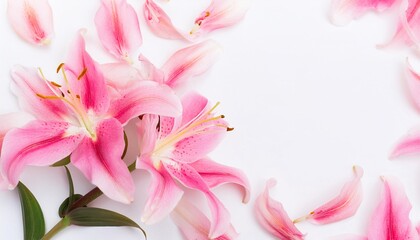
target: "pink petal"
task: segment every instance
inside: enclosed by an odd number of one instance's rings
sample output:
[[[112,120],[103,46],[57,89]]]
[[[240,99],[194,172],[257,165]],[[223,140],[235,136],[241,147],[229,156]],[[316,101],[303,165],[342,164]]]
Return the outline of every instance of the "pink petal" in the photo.
[[[173,88],[179,87],[185,84],[190,78],[204,73],[212,66],[219,55],[221,51],[221,47],[215,42],[211,40],[208,40],[201,43],[193,45],[189,47],[180,50],[173,54],[161,69],[165,75],[165,83]]]
[[[180,123],[180,127],[186,126],[190,124],[195,120],[196,120],[206,112],[210,108],[208,99],[198,93],[192,92],[183,97],[182,100],[183,113],[182,114],[182,120]]]
[[[146,223],[151,224],[155,223],[161,220],[169,214],[176,206],[182,197],[184,191],[180,189],[173,180],[171,176],[162,168],[160,170],[156,170],[153,166],[150,165],[148,159],[138,158],[136,168],[146,170],[152,175],[152,181],[149,190],[148,198],[142,217],[142,221]]]
[[[131,62],[130,57],[131,53],[135,52],[142,44],[142,38],[137,15],[133,7],[124,0],[101,0],[101,6],[97,12],[95,18],[95,22],[99,38],[107,51],[117,58]]]
[[[200,174],[200,175],[204,180],[209,187],[211,188],[227,183],[233,183],[243,188],[243,202],[246,203],[250,200],[250,186],[247,178],[243,172],[237,169],[223,165],[217,163],[209,159],[203,159],[195,162],[190,165]]]
[[[34,115],[38,120],[53,121],[62,121],[63,117],[69,115],[67,107],[62,101],[53,100],[41,98],[36,94],[40,94],[46,96],[55,96],[54,92],[49,88],[45,81],[41,78],[37,69],[33,68],[28,68],[21,66],[16,66],[11,70],[12,82],[12,90],[18,98],[19,104],[22,109]]]
[[[321,224],[326,224],[336,222],[345,219],[354,215],[357,211],[361,203],[363,193],[361,183],[361,179],[363,175],[363,169],[358,166],[353,166],[354,174],[354,179],[351,181],[345,184],[338,196],[311,212],[310,214],[302,219],[298,219],[297,221],[307,219],[311,220],[316,223]]]
[[[332,0],[332,3],[330,13],[330,18],[333,24],[340,26],[348,24],[351,20],[359,18],[367,12],[372,10],[380,12],[390,8],[397,2],[400,0]]]
[[[356,235],[350,234],[345,234],[347,235],[342,235],[331,238],[328,239],[330,240],[368,240],[368,238],[363,236]]]
[[[14,30],[21,38],[30,43],[38,45],[43,45],[49,43],[54,33],[53,26],[52,11],[50,6],[47,0],[8,0],[8,7],[7,12],[9,20]]]
[[[125,203],[129,203],[133,201],[134,195],[134,183],[130,173],[124,161],[122,161],[121,157],[124,147],[123,129],[120,123],[115,119],[106,119],[99,123],[96,128],[97,137],[96,141],[89,138],[85,138],[71,156],[71,162],[84,174],[86,178],[101,189],[101,191],[111,199]]]
[[[195,206],[189,201],[183,198],[178,204],[174,211],[171,213],[171,217],[182,233],[185,240],[208,240],[209,230],[211,225],[209,219]],[[235,230],[231,224],[229,230],[224,234],[214,239],[218,240],[229,240],[237,238],[238,234]]]
[[[145,114],[140,121],[138,121],[136,125],[137,127],[138,144],[140,151],[140,156],[151,153],[154,150],[157,138],[158,138],[158,132],[156,128],[159,122],[159,116],[155,115]]]
[[[74,41],[65,67],[72,72],[75,77],[70,78],[69,81],[72,86],[72,91],[79,95],[82,103],[87,111],[92,110],[98,115],[105,114],[109,106],[110,102],[104,77],[99,66],[90,56],[85,49],[85,42],[80,32]]]
[[[411,132],[401,140],[400,140],[394,148],[390,156],[391,159],[399,157],[405,155],[413,154],[417,154],[420,153],[420,133],[419,131]]]
[[[139,62],[140,62],[140,66],[139,68],[142,73],[142,75],[145,79],[146,80],[151,80],[160,83],[164,83],[164,74],[161,70],[156,68],[154,64],[149,61],[143,54],[140,54],[138,58]]]
[[[107,64],[102,64],[100,67],[104,75],[107,85],[117,89],[122,88],[128,88],[132,83],[137,81],[146,80],[141,73],[137,68],[132,66],[125,63],[109,63]]]
[[[404,189],[400,182],[396,179],[388,177],[383,177],[384,189],[381,201],[375,211],[370,223],[368,234],[368,239],[382,239],[405,240],[418,240],[419,237],[409,218],[409,214],[411,209],[411,205],[404,191]]]
[[[2,174],[11,187],[15,187],[19,181],[19,177],[25,166],[29,165],[36,166],[46,166],[58,161],[69,155],[78,145],[85,135],[81,134],[74,135],[71,125],[65,122],[46,122],[37,120],[29,123],[22,128],[13,129],[8,132],[3,141],[2,152]]]
[[[176,29],[169,17],[153,0],[146,0],[143,10],[144,16],[147,24],[152,32],[156,35],[163,38],[172,39],[185,39],[181,33]]]
[[[231,26],[243,19],[249,7],[250,1],[248,0],[212,0],[211,4],[203,11],[195,21],[195,25],[194,29],[190,33],[193,38],[221,28],[223,28]]]
[[[118,95],[114,96],[108,113],[119,120],[124,125],[132,118],[145,114],[154,114],[166,116],[178,116],[181,112],[181,104],[179,99],[169,87],[150,81],[140,81],[128,89],[121,89],[121,91]]]
[[[212,216],[211,226],[209,232],[209,237],[214,238],[218,237],[224,234],[229,229],[230,223],[230,216],[227,210],[220,201],[210,190],[206,183],[195,169],[188,165],[189,164],[178,163],[171,161],[162,160],[163,165],[172,177],[177,179],[180,182],[186,187],[193,189],[199,190],[206,196],[210,209]]]
[[[258,197],[255,203],[255,211],[258,221],[263,228],[269,232],[274,236],[281,239],[296,240],[300,240],[304,239],[304,235],[297,229],[288,215],[285,211],[281,203],[274,200],[269,196],[269,189],[275,186],[277,182],[273,179],[270,179],[267,183],[264,192],[260,195]]]
[[[3,140],[7,132],[14,128],[21,127],[23,126],[30,121],[33,120],[33,117],[23,112],[15,112],[17,113],[12,113],[0,115],[0,153],[2,152],[1,151]]]
[[[420,110],[420,75],[416,72],[414,70],[410,63],[407,60],[407,68],[406,75],[407,83],[411,98],[415,104],[418,109]]]

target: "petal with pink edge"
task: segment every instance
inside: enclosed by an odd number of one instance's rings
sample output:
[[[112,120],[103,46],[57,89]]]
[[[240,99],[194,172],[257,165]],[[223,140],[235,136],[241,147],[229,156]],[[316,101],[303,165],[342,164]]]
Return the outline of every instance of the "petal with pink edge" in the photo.
[[[348,24],[351,20],[359,18],[367,12],[371,10],[380,12],[392,7],[399,0],[332,0],[330,12],[330,17],[331,21],[334,25],[341,26]]]
[[[84,174],[86,178],[99,188],[105,195],[114,200],[125,203],[129,203],[133,201],[134,195],[134,183],[130,173],[125,163],[121,158],[124,148],[124,142],[123,129],[119,121],[115,119],[106,119],[97,124],[96,131],[97,139],[85,138],[71,156],[71,162]]]
[[[72,88],[73,94],[79,94],[82,103],[87,111],[92,110],[98,115],[104,114],[108,109],[110,102],[104,77],[99,65],[92,59],[85,49],[85,43],[81,30],[74,41],[66,63],[66,69],[73,73],[74,76],[68,79]]]
[[[84,137],[84,133],[77,133],[70,124],[63,122],[47,122],[36,120],[29,123],[22,128],[11,129],[6,135],[3,141],[2,152],[2,173],[11,188],[15,187],[19,181],[19,177],[25,166],[29,165],[36,166],[46,166],[54,163],[69,155],[78,145]]]
[[[208,99],[198,93],[192,92],[182,97],[182,103],[183,110],[182,114],[182,118],[180,122],[180,123],[177,124],[181,127],[185,127],[195,120],[203,116],[204,113],[210,109],[208,108],[210,108]]]
[[[12,113],[4,114],[0,115],[0,154],[4,137],[8,131],[14,128],[21,127],[28,123],[29,121],[34,120],[32,116],[26,113],[22,112],[14,112],[16,113]]]
[[[391,159],[406,155],[416,154],[420,153],[420,131],[416,130],[411,132],[406,136],[400,140],[394,148],[390,156]]]
[[[180,116],[182,107],[179,99],[175,94],[168,86],[160,85],[151,81],[141,81],[127,89],[120,89],[120,92],[111,98],[113,98],[108,114],[116,118],[124,125],[131,119],[144,114],[154,114],[166,116]]]
[[[98,10],[95,17],[95,23],[99,38],[105,49],[116,58],[124,60],[130,63],[131,61],[130,55],[136,51],[142,45],[142,38],[137,15],[133,7],[124,0],[101,0],[101,6]]]
[[[381,200],[374,213],[370,223],[368,234],[368,239],[377,239],[414,240],[418,240],[419,238],[418,234],[415,228],[412,224],[409,218],[409,214],[411,210],[411,205],[404,191],[402,184],[397,179],[390,177],[382,177],[384,188]]]
[[[190,32],[190,37],[195,38],[214,30],[231,26],[237,23],[243,19],[250,5],[250,0],[212,0],[209,6],[196,18],[195,22],[195,26]]]
[[[40,94],[44,96],[56,96],[41,77],[38,70],[34,68],[28,68],[17,65],[11,70],[12,82],[11,86],[12,90],[17,97],[21,108],[33,115],[39,120],[52,121],[62,121],[65,116],[70,115],[66,106],[62,101],[41,98],[38,95]]]
[[[255,203],[255,211],[257,219],[261,226],[270,233],[274,236],[281,239],[296,240],[304,240],[304,235],[296,227],[284,209],[281,203],[272,199],[269,195],[269,190],[276,185],[276,181],[273,179],[267,180],[267,183],[264,192],[260,195],[258,197]]]
[[[21,38],[30,43],[38,45],[45,45],[49,43],[54,33],[53,24],[52,11],[50,6],[47,0],[8,0],[8,8],[7,10],[8,18],[14,30]]]
[[[138,144],[140,151],[140,156],[147,154],[149,154],[154,150],[157,138],[158,138],[158,132],[156,128],[159,122],[159,116],[155,115],[147,114],[143,115],[143,116],[140,121],[138,121],[136,125],[137,129]]]
[[[211,188],[227,183],[233,183],[243,188],[243,202],[246,203],[250,200],[250,185],[247,178],[243,172],[237,169],[223,165],[217,163],[209,159],[201,159],[191,164],[192,167],[197,171],[207,184]]]
[[[213,65],[221,52],[221,47],[215,42],[211,40],[205,41],[180,50],[173,54],[161,69],[165,75],[165,83],[173,88],[181,87],[181,86],[185,85],[190,78],[204,73]]]
[[[319,224],[326,224],[336,222],[350,217],[354,215],[357,211],[362,201],[363,193],[361,183],[361,179],[363,175],[363,169],[358,166],[353,166],[354,175],[354,179],[344,185],[339,195],[334,198],[328,202],[317,208],[308,215],[302,218],[296,220],[293,222],[298,222],[307,219]]]
[[[169,17],[153,0],[146,0],[143,9],[143,13],[147,24],[149,28],[153,33],[159,37],[169,39],[185,39],[183,35],[176,29]]]
[[[408,89],[410,93],[411,98],[418,110],[419,109],[420,111],[420,75],[416,72],[408,61],[407,62],[407,66],[406,77],[407,81]]]
[[[148,198],[142,217],[142,221],[148,224],[152,224],[157,222],[168,216],[170,212],[172,212],[182,197],[183,191],[176,184],[172,178],[165,170],[161,168],[157,170],[150,164],[148,158],[138,158],[136,168],[146,170],[151,174],[152,178],[151,184],[149,188],[149,194]]]
[[[186,240],[208,240],[210,225],[211,225],[209,219],[193,204],[189,201],[183,198],[178,204],[174,211],[171,213],[171,217],[175,224],[176,224]],[[235,230],[231,224],[228,231],[216,239],[223,240],[229,240],[237,238],[238,234]]]

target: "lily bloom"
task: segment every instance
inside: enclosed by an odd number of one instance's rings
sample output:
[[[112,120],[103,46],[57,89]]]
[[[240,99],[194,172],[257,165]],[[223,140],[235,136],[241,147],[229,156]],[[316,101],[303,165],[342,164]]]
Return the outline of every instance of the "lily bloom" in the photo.
[[[371,10],[380,12],[390,8],[396,3],[400,0],[332,0],[330,12],[330,18],[333,24],[338,25],[344,25],[348,24],[351,20],[359,18],[367,12]]]
[[[193,204],[189,201],[183,198],[171,214],[172,219],[182,233],[186,240],[209,240],[210,220]],[[217,240],[230,240],[238,238],[238,234],[231,224],[228,231],[222,235],[214,239]]]
[[[142,38],[137,15],[133,7],[124,0],[102,0],[101,5],[96,14],[95,19],[96,27],[100,41],[106,50],[111,54],[118,59],[124,60],[131,63],[130,55],[140,47],[142,43]]]
[[[363,169],[358,166],[353,166],[354,175],[354,179],[351,181],[345,184],[340,193],[340,194],[328,202],[319,207],[314,210],[308,215],[301,218],[295,220],[294,223],[299,222],[305,220],[310,220],[316,223],[322,224],[326,224],[339,221],[350,217],[354,215],[358,209],[362,201],[362,194],[361,179],[363,175]]]
[[[184,192],[177,184],[177,182],[188,188],[194,189],[203,193],[207,199],[212,216],[209,233],[209,238],[216,238],[226,233],[230,225],[230,217],[227,210],[210,189],[221,184],[232,182],[244,188],[243,202],[247,202],[249,198],[249,184],[243,173],[236,169],[221,165],[204,157],[215,148],[227,131],[232,130],[224,120],[223,115],[215,116],[213,112],[217,105],[211,108],[206,98],[196,94],[190,94],[182,99],[183,113],[181,118],[171,118],[153,115],[144,115],[138,124],[138,133],[140,149],[140,155],[136,163],[136,168],[147,170],[152,176],[152,181],[149,192],[149,197],[141,221],[148,223],[154,223],[165,217],[176,207]]]
[[[50,6],[47,0],[8,0],[8,7],[7,12],[8,18],[15,32],[24,40],[30,43],[37,45],[45,45],[49,43],[54,33],[53,26],[52,11]]]
[[[272,199],[269,195],[269,190],[276,185],[275,179],[269,179],[266,184],[265,190],[257,199],[255,205],[255,211],[257,219],[260,224],[263,228],[269,232],[274,236],[280,239],[295,240],[304,240],[304,235],[296,227],[284,209],[281,203]]]
[[[34,69],[16,67],[12,72],[13,84],[12,86],[22,108],[37,118],[21,128],[14,129],[8,132],[3,140],[1,169],[3,175],[12,189],[17,185],[20,175],[26,165],[41,166],[47,166],[71,154],[71,162],[84,174],[87,179],[102,190],[105,195],[117,201],[128,203],[133,200],[134,190],[134,184],[126,165],[120,158],[124,148],[123,127],[131,118],[147,113],[174,116],[180,114],[180,102],[174,93],[167,87],[158,85],[153,82],[140,82],[123,92],[110,96],[102,74],[97,65],[86,51],[83,37],[78,34],[66,65],[60,64],[56,72],[61,72],[63,78],[61,83],[48,80]]]

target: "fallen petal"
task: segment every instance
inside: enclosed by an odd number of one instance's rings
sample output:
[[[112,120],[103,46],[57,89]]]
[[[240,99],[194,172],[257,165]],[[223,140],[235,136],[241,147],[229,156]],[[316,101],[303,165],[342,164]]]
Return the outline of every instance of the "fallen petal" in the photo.
[[[391,160],[401,156],[420,153],[420,132],[418,131],[412,131],[406,136],[398,142],[396,146],[394,148],[390,156]]]
[[[280,239],[295,240],[304,240],[304,235],[296,227],[288,215],[285,211],[281,203],[274,200],[269,196],[269,189],[275,186],[277,182],[273,179],[267,180],[267,183],[264,192],[260,195],[258,197],[255,203],[255,211],[258,221],[262,227],[276,237]]]
[[[50,6],[47,0],[8,0],[8,8],[7,10],[8,18],[14,30],[21,38],[30,43],[38,45],[45,45],[49,43],[54,33],[53,26],[52,11]]]
[[[336,222],[345,219],[354,215],[358,209],[361,203],[363,191],[362,193],[361,179],[363,175],[363,169],[358,166],[353,166],[354,174],[354,179],[344,185],[339,195],[325,204],[319,207],[313,211],[307,216],[300,218],[294,221],[297,222],[307,219],[319,224],[326,224]]]

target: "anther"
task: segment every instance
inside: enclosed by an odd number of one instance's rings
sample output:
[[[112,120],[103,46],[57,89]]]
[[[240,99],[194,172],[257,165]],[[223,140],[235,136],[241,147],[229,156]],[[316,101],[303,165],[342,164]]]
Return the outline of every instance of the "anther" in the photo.
[[[79,96],[77,93],[76,98],[80,99],[80,94]]]
[[[82,72],[80,74],[77,79],[79,80],[86,74],[87,70],[87,68],[84,68]]]
[[[66,93],[71,94],[71,91],[69,90],[66,91],[68,92]]]
[[[54,86],[59,88],[62,87],[61,85],[53,81],[49,82]]]
[[[227,131],[230,132],[228,131],[233,131],[234,129],[235,128],[227,127]]]
[[[44,99],[46,98],[44,95],[36,93],[37,96]]]
[[[221,117],[222,119],[225,118],[225,115],[220,115],[220,119]]]
[[[64,63],[63,63],[59,64],[59,66],[57,68],[56,72],[58,73],[64,65]]]

